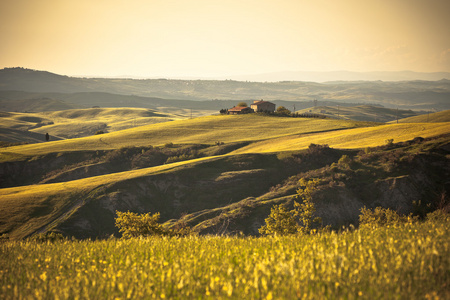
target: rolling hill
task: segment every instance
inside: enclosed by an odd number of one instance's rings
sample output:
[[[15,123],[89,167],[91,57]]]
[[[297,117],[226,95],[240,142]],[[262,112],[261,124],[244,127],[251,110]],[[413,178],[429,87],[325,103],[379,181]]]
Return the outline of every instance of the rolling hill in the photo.
[[[400,123],[414,123],[443,122],[450,122],[450,110],[446,110],[446,111],[437,112],[424,114],[417,116],[410,117],[402,119],[399,120]]]
[[[38,143],[45,142],[46,138],[45,134],[29,131],[19,130],[11,128],[6,128],[0,127],[0,145],[18,144],[25,143]],[[53,136],[51,140],[61,140],[61,138]]]
[[[328,120],[301,118],[268,117],[254,114],[249,115],[230,115],[210,116],[162,123],[137,127],[101,135],[90,136],[79,139],[73,139],[58,141],[51,143],[32,144],[15,147],[10,147],[0,150],[0,154],[7,152],[30,156],[69,151],[89,151],[118,149],[122,147],[139,146],[162,146],[167,143],[182,144],[204,144],[213,145],[217,142],[228,143],[239,142],[258,141],[288,136],[366,126],[376,126],[380,124],[341,120]]]
[[[350,121],[244,115],[240,116],[214,116],[168,122],[131,128],[102,135],[29,145],[0,148],[0,173],[2,177],[0,196],[0,233],[8,234],[12,238],[21,238],[37,233],[57,231],[80,238],[91,237],[104,237],[117,232],[114,226],[114,211],[161,212],[162,220],[169,226],[186,221],[200,233],[212,233],[242,231],[247,234],[255,234],[274,203],[290,203],[300,177],[320,177],[323,181],[317,197],[318,211],[326,223],[337,227],[354,222],[362,206],[380,205],[397,208],[404,212],[426,209],[428,203],[434,204],[440,196],[429,191],[444,191],[450,187],[445,181],[450,173],[448,161],[450,129],[447,123],[396,124],[387,125]],[[343,154],[350,156],[353,162],[348,166],[338,163]],[[416,206],[412,203],[419,200],[426,206]]]
[[[331,118],[351,120],[362,121],[387,122],[419,115],[426,113],[423,111],[401,110],[391,108],[387,108],[379,106],[366,105],[346,106],[334,105],[336,106],[322,106],[314,107],[297,111],[300,114],[306,114],[310,113],[323,115]]]
[[[94,107],[109,108],[129,107],[132,108],[145,108],[157,110],[163,113],[177,114],[187,116],[197,116],[214,113],[228,105],[236,105],[235,101],[196,101],[165,99],[152,97],[146,97],[130,95],[122,95],[105,92],[54,93],[31,92],[15,91],[0,91],[0,110],[4,111],[23,112],[38,112],[55,111],[79,108],[85,109]]]
[[[133,127],[182,119],[182,116],[161,113],[154,110],[135,108],[91,108],[87,109],[73,109],[61,111],[55,111],[36,113],[2,113],[2,117],[0,120],[0,128],[9,128],[43,134],[48,133],[54,138],[73,138],[94,135],[97,131],[108,132],[112,132]],[[8,141],[8,138],[4,135],[0,135],[0,140]],[[21,139],[24,141],[30,141],[26,139]]]
[[[61,100],[57,100],[45,97],[41,97],[37,95],[31,99],[25,98],[12,100],[10,99],[5,99],[3,94],[0,98],[0,111],[17,112],[39,112],[46,111],[59,110],[72,109],[76,107],[76,106]],[[10,94],[8,93],[1,93],[4,94]]]
[[[373,127],[367,127],[351,129],[346,129],[316,133],[314,134],[294,135],[256,142],[236,150],[234,153],[238,154],[243,153],[263,153],[270,152],[291,151],[297,149],[305,149],[310,143],[319,144],[326,144],[333,148],[356,149],[362,149],[368,147],[374,147],[386,144],[387,140],[391,139],[395,142],[402,142],[413,139],[416,137],[431,137],[450,133],[450,128],[448,123],[435,123],[431,124],[423,123],[414,123],[410,124],[400,124],[384,125]]]

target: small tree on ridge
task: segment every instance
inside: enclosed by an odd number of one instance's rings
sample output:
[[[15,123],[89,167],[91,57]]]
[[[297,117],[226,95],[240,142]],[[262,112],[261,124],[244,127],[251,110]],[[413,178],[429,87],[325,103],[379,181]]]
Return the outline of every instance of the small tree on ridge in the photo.
[[[270,215],[265,220],[265,225],[260,228],[259,231],[262,235],[285,235],[298,233],[303,234],[310,234],[315,232],[313,228],[315,224],[321,223],[321,218],[313,217],[316,210],[312,198],[312,193],[316,190],[319,183],[319,179],[306,180],[303,178],[298,182],[301,186],[297,191],[297,195],[294,197],[294,209],[288,211],[283,204],[272,206]],[[300,203],[295,200],[301,200]]]

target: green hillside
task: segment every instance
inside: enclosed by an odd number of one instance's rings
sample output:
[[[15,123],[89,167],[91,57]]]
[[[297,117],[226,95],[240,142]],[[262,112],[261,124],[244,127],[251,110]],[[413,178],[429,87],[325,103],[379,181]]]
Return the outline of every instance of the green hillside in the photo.
[[[35,96],[31,99],[24,98],[18,99],[8,99],[7,94],[10,94],[7,92],[2,92],[0,95],[0,111],[19,112],[36,112],[49,111],[71,109],[76,108],[77,106],[58,99],[52,99],[40,96]]]
[[[445,110],[445,111],[423,114],[419,116],[417,116],[401,119],[398,121],[401,123],[426,123],[431,122],[435,123],[440,122],[450,122],[450,110]]]

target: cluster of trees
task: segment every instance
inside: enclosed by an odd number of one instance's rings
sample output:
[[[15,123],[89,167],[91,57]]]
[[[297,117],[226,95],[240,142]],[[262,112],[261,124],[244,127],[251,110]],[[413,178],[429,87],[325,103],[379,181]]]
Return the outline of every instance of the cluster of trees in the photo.
[[[326,118],[326,116],[325,115],[309,113],[292,113],[290,110],[283,106],[278,106],[275,112],[257,112],[259,113],[273,115],[287,117],[293,117],[312,118]]]
[[[122,234],[123,238],[130,238],[144,236],[142,237],[155,235],[164,236],[185,236],[194,234],[190,227],[185,224],[174,228],[168,228],[163,225],[159,223],[160,213],[156,213],[152,214],[150,212],[145,214],[139,214],[131,212],[124,212],[116,211],[117,217],[115,220],[115,224],[116,226]]]
[[[276,114],[283,116],[289,116],[291,115],[291,111],[286,108],[283,106],[278,106],[276,110]]]
[[[298,117],[307,118],[326,118],[326,116],[321,114],[307,113],[293,113],[288,109],[283,106],[279,106],[276,111],[276,114],[282,116]]]

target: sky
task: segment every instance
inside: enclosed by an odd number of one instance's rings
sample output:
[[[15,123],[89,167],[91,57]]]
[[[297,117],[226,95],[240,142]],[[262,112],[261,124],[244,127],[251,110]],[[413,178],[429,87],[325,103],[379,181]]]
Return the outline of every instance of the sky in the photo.
[[[360,72],[383,71],[450,72],[450,0],[218,0],[0,0],[0,68],[19,67],[48,71],[68,76],[99,76],[164,77],[168,78],[187,77],[201,78],[268,73],[286,71],[334,71],[343,70]]]

